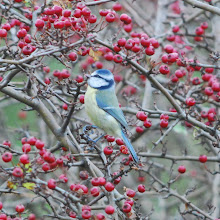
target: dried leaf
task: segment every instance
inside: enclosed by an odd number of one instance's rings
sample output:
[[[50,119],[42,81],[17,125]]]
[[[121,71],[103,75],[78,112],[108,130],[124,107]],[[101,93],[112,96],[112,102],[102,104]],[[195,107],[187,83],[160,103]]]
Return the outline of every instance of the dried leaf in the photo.
[[[25,183],[23,183],[22,186],[28,189],[33,190],[36,185],[35,183],[27,182]]]
[[[15,189],[13,190],[17,189],[17,184],[12,183],[14,182],[8,181],[7,183],[7,187],[11,189]]]
[[[100,56],[102,55],[102,52],[100,51],[94,51],[91,47],[89,53],[89,55],[95,60],[93,61],[98,61]]]

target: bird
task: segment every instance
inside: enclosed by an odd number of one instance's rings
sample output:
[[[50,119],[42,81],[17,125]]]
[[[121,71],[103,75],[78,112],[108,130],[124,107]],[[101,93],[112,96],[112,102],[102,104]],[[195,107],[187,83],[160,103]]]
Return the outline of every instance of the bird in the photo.
[[[106,134],[111,135],[118,138],[121,138],[129,150],[134,162],[137,164],[140,161],[132,145],[129,140],[127,135],[128,125],[125,118],[123,112],[119,106],[118,100],[115,91],[115,85],[114,76],[110,70],[104,69],[98,69],[88,76],[88,82],[87,80],[88,85],[87,90],[85,94],[85,110],[87,114],[91,120],[95,125],[103,130]]]

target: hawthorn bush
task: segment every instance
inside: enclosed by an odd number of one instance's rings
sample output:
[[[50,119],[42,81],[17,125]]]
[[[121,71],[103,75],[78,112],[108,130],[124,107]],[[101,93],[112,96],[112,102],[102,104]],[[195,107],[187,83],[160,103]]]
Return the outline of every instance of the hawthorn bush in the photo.
[[[163,0],[122,0],[117,2],[113,0],[68,0],[58,1],[0,0],[0,131],[0,151],[1,155],[0,168],[0,219],[97,219],[209,219],[216,220],[220,218],[220,139],[219,122],[220,90],[219,74],[220,25],[218,0],[179,0],[175,1]],[[87,74],[102,68],[109,69],[114,74],[117,96],[130,128],[129,137],[140,159],[140,164],[135,164],[122,140],[107,134],[97,142],[93,142],[104,132],[91,125],[84,111],[84,96],[87,85]]]

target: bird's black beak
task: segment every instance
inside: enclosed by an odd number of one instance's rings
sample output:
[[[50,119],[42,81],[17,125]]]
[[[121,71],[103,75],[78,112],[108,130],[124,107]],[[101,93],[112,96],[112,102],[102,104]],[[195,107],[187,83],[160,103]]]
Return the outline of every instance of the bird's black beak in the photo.
[[[92,76],[89,74],[85,74],[86,77],[89,78]]]

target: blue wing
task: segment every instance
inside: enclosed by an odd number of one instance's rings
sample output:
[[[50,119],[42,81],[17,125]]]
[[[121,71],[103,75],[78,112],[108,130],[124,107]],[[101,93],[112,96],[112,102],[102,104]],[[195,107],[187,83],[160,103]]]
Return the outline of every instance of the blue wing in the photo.
[[[122,137],[124,141],[125,144],[129,150],[132,157],[135,162],[138,163],[139,161],[139,159],[132,145],[125,134],[124,133],[122,130]]]
[[[122,129],[121,130],[121,134],[125,144],[128,148],[132,156],[133,159],[137,164],[139,160],[137,155],[132,145],[128,139],[125,132],[128,127],[128,126],[123,113],[119,106],[119,104],[116,96],[114,90],[108,91],[110,90],[106,91],[98,91],[96,94],[96,99],[98,107],[102,109],[116,119],[120,124]]]
[[[96,99],[98,107],[102,109],[106,112],[112,116],[121,124],[123,128],[128,128],[128,126],[123,113],[119,106],[119,104],[116,96],[114,91],[113,90],[111,91],[98,91],[96,94]]]

